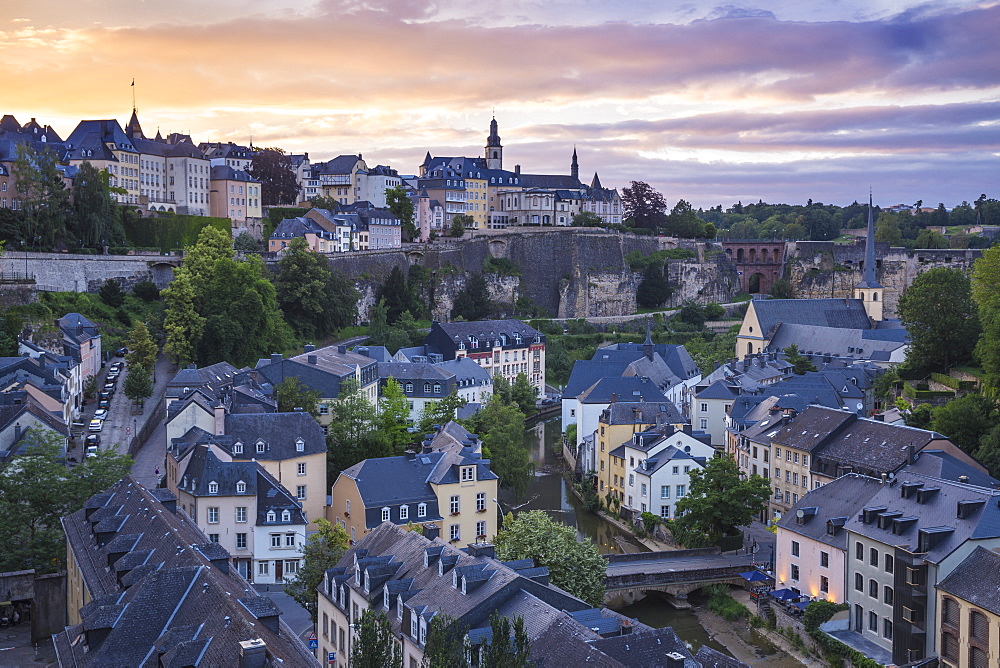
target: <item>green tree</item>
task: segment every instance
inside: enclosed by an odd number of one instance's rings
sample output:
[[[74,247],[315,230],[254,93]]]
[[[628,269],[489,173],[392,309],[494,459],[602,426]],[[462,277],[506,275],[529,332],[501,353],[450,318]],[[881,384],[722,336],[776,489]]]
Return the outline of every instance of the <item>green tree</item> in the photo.
[[[30,429],[22,437],[29,446],[25,455],[16,456],[0,470],[0,535],[4,548],[0,553],[0,572],[34,568],[39,573],[50,573],[65,569],[65,538],[60,522],[61,518],[80,509],[90,496],[105,489],[130,471],[132,460],[111,450],[101,450],[96,457],[86,458],[78,465],[68,470],[62,459],[62,437],[50,431]]]
[[[398,454],[414,441],[414,437],[406,430],[410,412],[407,398],[400,383],[396,379],[389,377],[382,389],[375,418],[375,428],[394,451]]]
[[[706,239],[714,239],[717,235],[717,228],[713,223],[709,222],[704,225],[703,234]]]
[[[449,233],[451,237],[459,238],[462,237],[467,229],[471,229],[474,225],[474,220],[471,216],[464,214],[458,214],[453,217]]]
[[[535,510],[514,515],[508,513],[495,539],[497,557],[501,560],[533,559],[537,567],[548,567],[551,583],[595,607],[602,605],[604,594],[604,582],[607,567],[606,562],[592,542],[578,542],[574,528],[556,521],[543,511]]]
[[[931,371],[946,372],[952,364],[966,362],[970,359],[980,332],[977,308],[972,298],[971,285],[967,276],[958,269],[935,268],[918,275],[899,299],[897,311],[910,336],[910,344],[906,359],[908,375],[920,377]]]
[[[703,236],[704,232],[704,224],[699,220],[690,203],[682,199],[677,202],[666,219],[665,231],[670,235],[685,238],[694,238]]]
[[[636,299],[639,306],[645,308],[657,308],[662,306],[670,297],[673,291],[664,275],[662,263],[656,262],[647,266],[643,273],[643,278],[637,289]]]
[[[491,469],[498,476],[501,487],[512,490],[519,499],[524,493],[533,471],[533,467],[527,450],[524,446],[524,414],[512,403],[505,402],[501,396],[494,393],[483,408],[471,418],[470,423],[473,429],[482,439],[484,456],[491,460]]]
[[[982,435],[979,446],[974,455],[979,462],[986,467],[992,477],[1000,477],[1000,424],[992,427]]]
[[[235,237],[233,244],[234,250],[245,252],[261,252],[261,242],[247,231],[244,231]]]
[[[793,365],[793,371],[798,375],[803,375],[808,372],[814,372],[818,369],[809,358],[800,354],[797,344],[793,343],[784,349],[787,361]]]
[[[510,618],[494,613],[490,616],[491,634],[492,638],[485,650],[483,668],[526,668],[530,665],[529,658],[531,648],[531,643],[525,628],[523,617],[519,615],[511,622]]]
[[[467,668],[469,664],[464,641],[468,630],[467,626],[452,617],[442,613],[438,613],[432,619],[428,627],[427,636],[422,664],[423,668]]]
[[[310,205],[314,208],[327,210],[333,212],[337,212],[341,206],[337,198],[320,196],[313,196],[310,200]]]
[[[352,644],[350,656],[350,667],[355,668],[403,668],[402,654],[394,638],[391,624],[384,613],[369,607],[362,614],[357,624],[357,635]]]
[[[411,339],[405,330],[398,327],[390,326],[388,322],[388,309],[383,298],[373,306],[369,323],[367,345],[372,346],[384,346],[393,354],[403,347],[411,345]],[[401,315],[400,322],[406,324],[405,320]]]
[[[902,234],[899,223],[898,214],[887,212],[882,212],[878,218],[875,229],[875,240],[878,242],[886,242],[893,246],[899,246],[902,241]]]
[[[14,178],[15,192],[19,198],[25,225],[23,241],[32,246],[52,246],[66,235],[70,209],[70,191],[65,188],[62,173],[58,168],[58,157],[54,150],[47,148],[37,151],[26,143],[16,143],[15,148],[15,158],[11,171]]]
[[[468,402],[465,398],[461,397],[453,390],[451,394],[439,401],[425,403],[419,417],[419,434],[431,433],[434,424],[443,425],[450,421],[455,420],[457,410],[465,406]]]
[[[315,518],[317,531],[309,536],[303,549],[303,563],[293,581],[285,583],[284,591],[311,614],[314,624],[317,620],[317,591],[327,569],[334,568],[349,548],[349,538],[344,528],[337,524],[332,524],[324,518]]]
[[[525,416],[534,414],[537,410],[538,388],[531,384],[526,374],[522,372],[518,374],[512,386],[512,401]]]
[[[933,411],[933,429],[943,434],[964,451],[970,454],[975,453],[984,434],[993,426],[1000,423],[1000,412],[996,403],[992,398],[979,394],[968,394],[961,398],[953,400]]]
[[[666,219],[666,202],[663,195],[644,182],[638,181],[632,181],[629,187],[624,188],[621,197],[625,220],[629,226],[642,228],[655,229],[663,225]]]
[[[332,419],[328,429],[327,443],[328,451],[328,485],[334,482],[339,472],[369,457],[389,456],[396,454],[373,438],[372,432],[371,417],[375,410],[355,379],[349,379],[341,384],[337,398],[330,407]]]
[[[206,319],[199,314],[195,306],[195,293],[190,275],[179,271],[178,274],[166,289],[162,291],[165,303],[164,320],[163,326],[166,337],[164,352],[173,363],[180,365],[193,361],[196,356],[196,345],[205,327]]]
[[[597,213],[590,211],[582,211],[572,216],[572,225],[576,227],[603,227],[605,224],[604,220]]]
[[[274,387],[274,396],[277,402],[277,412],[291,412],[299,408],[311,414],[314,418],[318,418],[319,414],[318,404],[320,396],[319,391],[310,389],[300,382],[297,376],[289,376]]]
[[[706,317],[704,308],[691,300],[685,300],[682,305],[678,316],[681,321],[690,324],[699,329],[703,328]]]
[[[994,246],[983,252],[982,257],[976,261],[973,267],[972,284],[973,298],[977,304],[982,330],[975,351],[976,356],[982,366],[986,376],[985,391],[996,397],[1000,388],[1000,292],[997,288],[1000,283],[1000,246]]]
[[[160,291],[157,287],[156,284],[148,280],[144,280],[139,282],[133,287],[132,292],[133,296],[144,301],[149,302],[160,301]]]
[[[158,347],[150,334],[149,330],[144,322],[139,321],[130,332],[127,342],[129,352],[125,358],[129,368],[136,366],[142,366],[151,375],[154,369],[158,352]]]
[[[73,181],[72,197],[73,207],[73,215],[71,219],[71,231],[75,239],[79,240],[81,246],[96,247],[103,241],[117,241],[125,238],[120,212],[113,200],[108,173],[95,167],[88,161],[81,164]]]
[[[387,310],[388,322],[392,324],[397,322],[403,312],[410,311],[412,315],[417,316],[423,311],[423,307],[414,291],[409,284],[401,269],[396,265],[390,272],[384,283],[380,286],[374,298],[377,304],[384,300]]]
[[[130,366],[129,365],[124,384],[124,392],[127,397],[134,402],[138,403],[152,395],[153,388],[150,374],[143,365],[138,365]]]
[[[727,455],[721,454],[709,459],[705,467],[692,470],[690,474],[689,493],[677,503],[678,518],[673,522],[688,535],[702,536],[707,539],[707,544],[715,544],[724,535],[730,535],[738,527],[749,524],[760,513],[771,494],[770,481],[758,475],[743,477],[735,461]]]
[[[301,339],[322,339],[339,329],[354,324],[356,316],[356,306],[359,294],[352,284],[342,273],[335,271],[324,256],[309,249],[306,241],[302,236],[292,240],[285,254],[278,263],[278,270],[274,281],[277,301],[287,321]]]
[[[936,231],[928,228],[923,228],[916,237],[915,248],[924,249],[940,249],[949,248],[950,244],[948,240],[943,235]]]
[[[266,207],[270,206],[291,205],[295,203],[299,189],[295,173],[292,166],[290,157],[281,148],[264,148],[256,151],[252,158],[248,173],[261,183],[261,204]]]
[[[388,210],[392,213],[400,220],[402,236],[404,241],[409,241],[419,236],[414,223],[414,205],[403,186],[397,186],[385,190],[386,203]]]
[[[101,286],[97,294],[105,304],[113,308],[121,307],[124,303],[125,295],[121,288],[119,281],[114,278],[108,278]]]
[[[777,299],[789,299],[793,298],[793,294],[791,282],[785,278],[778,278],[772,285],[770,293],[771,297]]]
[[[487,284],[484,276],[478,272],[470,277],[461,291],[456,295],[451,313],[452,318],[462,318],[468,321],[481,320],[489,318],[493,311],[493,305],[490,298]]]

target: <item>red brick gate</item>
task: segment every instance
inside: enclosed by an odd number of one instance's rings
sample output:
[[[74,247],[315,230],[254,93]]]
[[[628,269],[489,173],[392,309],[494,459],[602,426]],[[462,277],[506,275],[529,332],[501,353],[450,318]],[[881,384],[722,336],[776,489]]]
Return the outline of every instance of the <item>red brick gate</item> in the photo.
[[[776,280],[781,277],[785,258],[785,241],[776,241],[745,240],[741,241],[723,241],[722,246],[739,273],[742,289],[745,293],[768,293]]]

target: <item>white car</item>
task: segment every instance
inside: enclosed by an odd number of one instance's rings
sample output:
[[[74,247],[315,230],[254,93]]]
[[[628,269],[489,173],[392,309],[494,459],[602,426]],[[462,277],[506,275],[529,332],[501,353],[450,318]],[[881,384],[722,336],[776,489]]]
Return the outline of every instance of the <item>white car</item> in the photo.
[[[88,446],[86,450],[86,457],[90,458],[98,456],[98,446]]]
[[[93,432],[101,432],[103,428],[103,420],[97,419],[92,419],[89,424],[88,431]]]
[[[98,420],[106,420],[108,415],[108,410],[103,408],[95,411],[94,418]]]

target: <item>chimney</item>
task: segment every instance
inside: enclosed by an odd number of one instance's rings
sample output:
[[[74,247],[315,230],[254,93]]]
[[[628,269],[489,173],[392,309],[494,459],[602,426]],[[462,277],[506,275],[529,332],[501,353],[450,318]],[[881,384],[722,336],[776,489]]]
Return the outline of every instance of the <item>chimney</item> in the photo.
[[[306,344],[304,347],[304,352],[307,353],[313,352],[316,348],[314,344]]]
[[[267,661],[266,644],[262,639],[258,638],[239,642],[240,648],[240,655],[239,668],[265,668]]]
[[[515,176],[520,176],[521,166],[518,164],[515,165],[515,171],[514,169]]]
[[[959,483],[968,484],[969,482],[969,477],[966,475],[961,475],[957,478]]]
[[[14,441],[16,442],[21,436],[22,429],[20,423],[19,425],[19,422],[15,424],[14,433]]]
[[[917,459],[917,452],[915,446],[911,445],[906,445],[907,453],[907,461],[910,463],[914,463]]]
[[[317,355],[313,354],[307,356],[307,360],[308,364],[313,365],[317,365],[318,361],[318,359]]]
[[[685,660],[685,656],[679,652],[671,652],[664,655],[665,661],[665,668],[684,668]]]
[[[273,353],[270,355],[270,359],[271,363],[277,363],[281,362],[283,358],[282,354],[278,353]]]
[[[341,354],[346,354],[347,352],[347,346],[344,344],[340,344],[342,345],[338,345],[338,352]]]
[[[411,449],[409,449],[404,452],[404,454],[407,460],[415,460],[416,456],[416,452]]]
[[[225,413],[226,415],[225,407],[220,403],[214,407],[214,435],[223,435],[225,432]]]
[[[428,524],[424,524],[422,528],[424,537],[429,540],[433,540],[439,537],[440,533],[440,528],[435,524],[432,523]]]
[[[473,543],[468,545],[468,552],[470,556],[478,558],[482,557],[495,558],[495,548],[493,544],[486,542],[481,543]]]
[[[616,403],[617,398],[617,394],[616,393],[612,393],[611,399],[611,403]]]

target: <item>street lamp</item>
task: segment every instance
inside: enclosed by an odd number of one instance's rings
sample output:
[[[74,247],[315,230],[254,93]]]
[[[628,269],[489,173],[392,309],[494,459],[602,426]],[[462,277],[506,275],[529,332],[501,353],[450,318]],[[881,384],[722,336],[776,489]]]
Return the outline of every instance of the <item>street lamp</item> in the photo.
[[[504,513],[501,505],[497,498],[492,498],[493,501],[496,505],[498,509],[499,513],[499,528],[502,529],[504,521]]]

